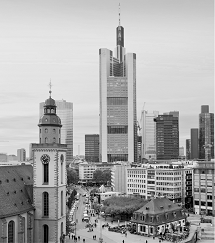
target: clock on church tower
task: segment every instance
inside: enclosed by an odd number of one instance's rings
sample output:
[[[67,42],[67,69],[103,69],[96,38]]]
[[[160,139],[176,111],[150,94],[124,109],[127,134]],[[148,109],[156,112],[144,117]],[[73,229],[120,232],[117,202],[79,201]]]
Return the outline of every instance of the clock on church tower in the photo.
[[[55,242],[60,242],[61,235],[66,233],[66,185],[67,181],[66,174],[66,163],[65,161],[67,146],[66,144],[61,144],[61,119],[57,116],[55,100],[51,98],[51,90],[50,93],[50,97],[45,101],[44,110],[44,115],[40,118],[38,126],[39,126],[39,144],[32,144],[33,154],[34,180],[33,188],[35,212],[35,227],[34,242],[42,242],[46,243]]]

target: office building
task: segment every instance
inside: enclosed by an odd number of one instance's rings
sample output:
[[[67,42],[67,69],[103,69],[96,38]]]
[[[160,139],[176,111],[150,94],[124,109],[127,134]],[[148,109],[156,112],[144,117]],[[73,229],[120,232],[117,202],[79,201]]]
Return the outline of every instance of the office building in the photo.
[[[7,162],[8,160],[8,158],[6,153],[0,153],[0,162]]]
[[[199,115],[199,159],[205,159],[206,161],[210,161],[212,157],[213,159],[214,157],[214,113],[209,113],[209,106],[207,105],[202,105],[201,108],[201,112]]]
[[[99,93],[100,95],[100,137],[99,135],[100,143],[100,161],[105,162],[124,161],[137,162],[137,129],[136,106],[136,53],[127,53],[126,55],[124,44],[124,29],[120,24],[116,29],[116,44],[115,53],[109,49],[103,48],[99,49],[100,69],[99,75],[100,89]]]
[[[180,157],[184,156],[184,147],[182,146],[183,147],[179,147],[179,155]]]
[[[199,155],[198,146],[199,146],[198,135],[198,129],[196,128],[192,128],[191,131],[191,150],[190,159],[198,159]]]
[[[186,158],[188,161],[191,157],[191,139],[186,139]]]
[[[187,208],[191,207],[192,203],[192,167],[186,167],[179,163],[180,164],[159,164],[146,164],[139,167],[137,165],[136,167],[132,166],[126,169],[127,189],[127,195],[139,195],[146,199],[150,199],[152,197],[156,197],[165,196],[169,199],[175,203],[181,203],[181,205],[186,205]]]
[[[111,172],[111,186],[113,190],[113,191],[117,192],[126,193],[127,191],[127,185],[126,170],[129,166],[128,164],[124,164],[124,163],[120,165],[114,165]]]
[[[214,174],[215,163],[207,161],[208,162],[200,161],[202,162],[197,162],[197,166],[194,169],[194,209],[196,214],[210,215],[215,216],[215,172]]]
[[[57,107],[57,113],[61,120],[62,127],[61,132],[61,141],[63,144],[67,144],[66,163],[72,162],[73,158],[73,103],[69,102],[68,102],[65,100],[56,100],[55,103]],[[43,114],[43,110],[44,102],[40,103],[40,118]]]
[[[141,118],[140,122],[142,139],[142,158],[149,160],[150,159],[156,159],[156,124],[154,121],[154,119],[158,116],[159,112],[158,111],[154,111],[151,113],[147,111],[143,110],[142,110],[141,114]]]
[[[88,162],[99,162],[99,135],[97,134],[88,134],[86,135],[85,136],[85,160]]]
[[[22,162],[26,161],[26,151],[23,147],[22,149],[18,149],[17,152],[17,156],[18,162]]]
[[[169,114],[160,115],[156,118],[154,120],[156,123],[156,148],[157,160],[159,160],[178,159],[179,155],[179,112],[175,111],[173,112],[167,113]]]

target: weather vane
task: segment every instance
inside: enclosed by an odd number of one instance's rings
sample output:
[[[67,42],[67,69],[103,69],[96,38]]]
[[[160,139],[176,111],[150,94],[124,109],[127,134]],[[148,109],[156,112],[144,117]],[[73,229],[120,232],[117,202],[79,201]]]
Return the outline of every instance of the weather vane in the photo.
[[[51,93],[52,93],[51,89],[53,85],[51,83],[51,78],[50,81],[49,85],[50,89],[49,94],[50,92],[50,96],[51,98]]]

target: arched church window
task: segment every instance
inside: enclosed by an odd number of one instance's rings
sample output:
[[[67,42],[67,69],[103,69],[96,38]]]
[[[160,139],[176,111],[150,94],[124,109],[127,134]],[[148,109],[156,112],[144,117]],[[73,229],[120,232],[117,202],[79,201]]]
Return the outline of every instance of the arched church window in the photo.
[[[45,164],[43,164],[44,179],[44,183],[48,183],[49,181],[49,163]]]
[[[15,241],[15,225],[14,221],[11,220],[8,224],[8,243],[14,243]]]
[[[48,129],[46,127],[45,129],[45,133],[48,133]]]
[[[49,229],[48,225],[44,224],[46,225],[43,225],[43,231],[44,237],[44,241],[42,242],[47,243],[48,243],[49,239]]]
[[[54,144],[56,142],[56,138],[54,136],[53,140]]]
[[[56,129],[53,129],[53,133],[56,133]]]
[[[46,137],[45,139],[45,143],[48,143],[48,138]]]
[[[63,191],[61,191],[61,217],[63,214]]]
[[[49,196],[48,192],[43,192],[43,216],[48,217],[49,215]]]

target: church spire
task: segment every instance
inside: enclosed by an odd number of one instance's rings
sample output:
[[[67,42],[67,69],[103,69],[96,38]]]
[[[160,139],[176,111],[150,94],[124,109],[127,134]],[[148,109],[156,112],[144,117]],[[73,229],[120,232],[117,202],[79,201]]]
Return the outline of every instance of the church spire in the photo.
[[[120,25],[120,2],[119,4],[119,27]]]

